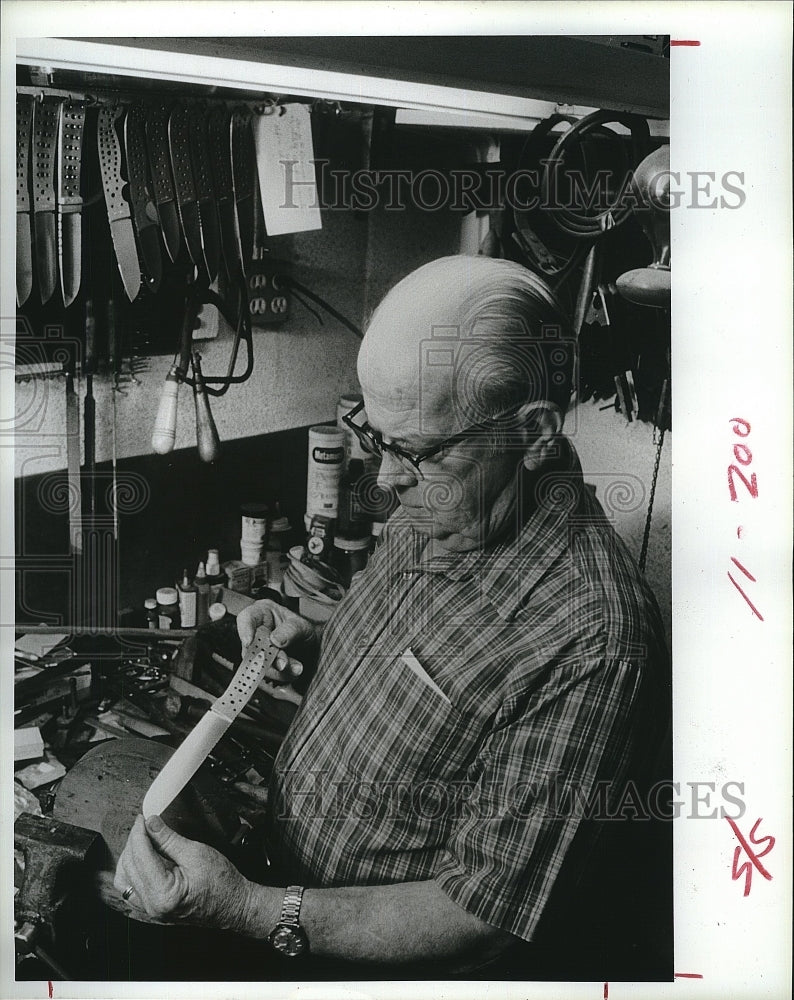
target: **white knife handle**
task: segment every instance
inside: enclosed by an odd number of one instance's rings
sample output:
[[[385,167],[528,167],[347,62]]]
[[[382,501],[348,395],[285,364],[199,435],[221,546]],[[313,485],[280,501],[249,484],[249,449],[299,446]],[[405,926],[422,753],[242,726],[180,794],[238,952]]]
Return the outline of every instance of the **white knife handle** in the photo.
[[[262,626],[258,630],[230,684],[188,735],[152,783],[143,801],[142,810],[144,817],[160,814],[166,809],[194,775],[218,741],[245,706],[262,679],[267,668],[271,666],[280,650],[269,643],[270,630]]]
[[[171,452],[175,446],[178,397],[180,382],[177,373],[177,367],[173,366],[167,376],[162,391],[151,440],[153,450],[159,454],[166,454]]]

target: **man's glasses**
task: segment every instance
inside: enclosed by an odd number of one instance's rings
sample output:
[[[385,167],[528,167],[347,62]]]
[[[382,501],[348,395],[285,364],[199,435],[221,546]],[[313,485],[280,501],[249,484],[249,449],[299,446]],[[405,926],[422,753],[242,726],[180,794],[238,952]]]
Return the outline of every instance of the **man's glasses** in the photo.
[[[493,427],[497,421],[517,412],[517,407],[501,415],[474,425],[446,438],[431,448],[418,452],[411,452],[396,444],[383,441],[381,433],[370,426],[368,422],[357,424],[353,420],[364,408],[363,400],[342,417],[343,422],[355,433],[363,449],[368,453],[382,458],[386,452],[395,458],[405,471],[421,480],[425,478],[419,464],[438,455],[443,451],[481,432]]]

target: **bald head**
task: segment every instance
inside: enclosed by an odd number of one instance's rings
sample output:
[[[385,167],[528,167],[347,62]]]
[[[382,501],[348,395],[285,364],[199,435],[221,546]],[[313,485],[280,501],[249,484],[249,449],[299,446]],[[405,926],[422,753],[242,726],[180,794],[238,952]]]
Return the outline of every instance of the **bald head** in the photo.
[[[446,412],[449,433],[476,423],[521,402],[550,398],[565,410],[570,389],[571,344],[562,310],[544,281],[517,263],[478,256],[453,256],[431,262],[410,273],[387,294],[372,317],[359,354],[357,371],[368,402],[380,402],[403,410],[420,405],[424,416],[433,423]],[[559,350],[550,359],[552,345]]]

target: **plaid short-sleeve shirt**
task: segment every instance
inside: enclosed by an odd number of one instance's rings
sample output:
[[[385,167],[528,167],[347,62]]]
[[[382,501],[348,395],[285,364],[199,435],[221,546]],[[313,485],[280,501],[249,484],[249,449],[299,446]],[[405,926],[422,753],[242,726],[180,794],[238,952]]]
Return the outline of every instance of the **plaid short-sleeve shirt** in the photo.
[[[385,884],[433,879],[458,905],[492,924],[530,941],[569,856],[574,838],[583,827],[583,809],[610,810],[654,753],[667,724],[666,650],[656,604],[625,548],[585,484],[573,448],[566,443],[560,463],[545,473],[523,476],[515,531],[499,543],[474,552],[426,556],[426,542],[400,510],[390,519],[374,557],[358,577],[326,628],[317,673],[279,751],[271,782],[271,839],[290,878],[315,887]]]

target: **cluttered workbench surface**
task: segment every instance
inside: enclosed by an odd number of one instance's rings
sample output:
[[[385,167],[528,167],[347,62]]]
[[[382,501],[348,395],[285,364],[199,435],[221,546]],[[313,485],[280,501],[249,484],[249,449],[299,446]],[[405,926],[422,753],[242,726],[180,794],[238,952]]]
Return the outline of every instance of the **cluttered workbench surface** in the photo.
[[[142,629],[60,632],[45,627],[19,635],[15,647],[15,763],[14,786],[17,979],[118,979],[134,975],[130,962],[145,961],[145,977],[168,976],[168,959],[175,936],[201,933],[147,926],[113,885],[113,873],[134,821],[153,782],[197,723],[224,701],[222,694],[238,685],[242,651],[233,614],[195,629]],[[301,699],[301,677],[273,696],[272,683],[245,689],[246,700],[224,719],[225,731],[186,786],[161,813],[169,824],[183,835],[216,847],[251,877],[266,880],[269,861],[264,831],[267,781],[277,749]],[[230,592],[227,602],[238,609],[251,600]]]

